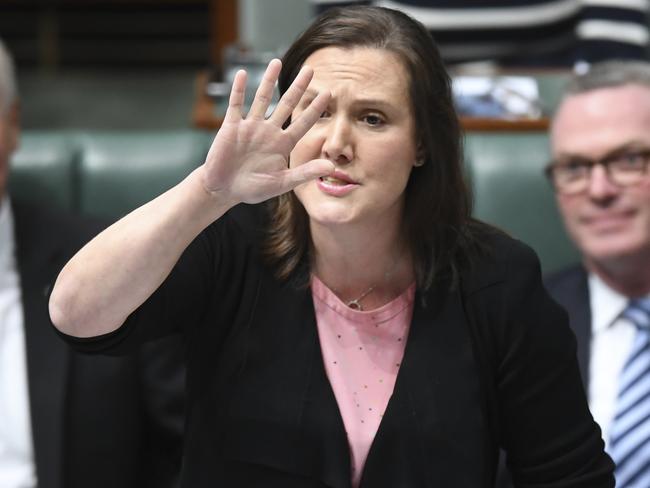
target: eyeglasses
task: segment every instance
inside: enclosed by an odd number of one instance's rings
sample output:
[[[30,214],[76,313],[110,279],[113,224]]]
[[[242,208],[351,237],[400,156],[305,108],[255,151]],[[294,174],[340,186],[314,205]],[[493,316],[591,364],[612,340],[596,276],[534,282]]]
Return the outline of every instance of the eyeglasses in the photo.
[[[545,173],[558,193],[569,195],[581,193],[587,190],[593,167],[597,165],[602,165],[610,181],[619,186],[630,186],[638,183],[645,177],[650,159],[650,149],[627,149],[607,156],[598,160],[593,160],[577,157],[550,163],[545,169]]]

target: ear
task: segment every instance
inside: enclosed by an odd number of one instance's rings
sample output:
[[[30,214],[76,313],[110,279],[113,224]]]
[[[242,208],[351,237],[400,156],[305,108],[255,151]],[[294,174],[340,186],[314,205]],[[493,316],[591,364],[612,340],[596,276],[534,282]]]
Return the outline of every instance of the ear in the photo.
[[[426,154],[423,146],[422,143],[418,143],[415,162],[413,164],[414,167],[420,167],[424,165],[426,160]]]

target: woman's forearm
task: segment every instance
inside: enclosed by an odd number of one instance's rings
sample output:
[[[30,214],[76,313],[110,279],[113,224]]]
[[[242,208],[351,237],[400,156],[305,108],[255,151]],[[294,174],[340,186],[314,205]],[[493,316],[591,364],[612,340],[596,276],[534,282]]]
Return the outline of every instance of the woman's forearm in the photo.
[[[128,316],[156,290],[167,276],[189,243],[207,226],[226,212],[235,202],[228,201],[220,195],[207,192],[202,183],[202,167],[192,173],[178,185],[124,217],[98,235],[76,254],[65,266],[58,277],[51,295],[49,306],[51,318],[55,326],[64,333],[79,337],[87,337],[108,333],[118,328]]]

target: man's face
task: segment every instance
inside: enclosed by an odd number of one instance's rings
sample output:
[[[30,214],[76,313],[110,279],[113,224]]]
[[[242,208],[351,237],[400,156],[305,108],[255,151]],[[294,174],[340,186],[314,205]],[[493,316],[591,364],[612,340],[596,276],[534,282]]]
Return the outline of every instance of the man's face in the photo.
[[[650,254],[650,175],[646,175],[638,184],[623,187],[613,183],[601,165],[592,167],[589,183],[585,192],[573,195],[557,194],[557,202],[567,230],[585,258],[587,263],[609,263],[624,258]],[[634,84],[621,87],[599,89],[568,97],[561,105],[556,115],[551,131],[551,143],[554,160],[570,160],[575,158],[597,160],[628,147],[650,149],[650,89]]]
[[[9,161],[13,152],[17,149],[20,129],[19,128],[19,110],[17,104],[13,104],[5,113],[0,112],[0,199],[5,195],[9,170]]]

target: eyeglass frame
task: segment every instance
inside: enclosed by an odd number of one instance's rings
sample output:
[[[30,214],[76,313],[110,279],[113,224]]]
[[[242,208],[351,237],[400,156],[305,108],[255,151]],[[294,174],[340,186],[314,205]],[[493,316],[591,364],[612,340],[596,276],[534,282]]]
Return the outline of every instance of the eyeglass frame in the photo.
[[[548,163],[544,169],[544,173],[557,193],[568,195],[576,195],[584,192],[588,189],[592,171],[595,166],[602,166],[609,180],[618,186],[623,187],[634,186],[642,181],[644,176],[648,174],[648,166],[650,163],[650,148],[646,147],[627,146],[615,150],[600,158],[596,159],[592,159],[580,156],[570,158],[568,163],[555,160]],[[587,172],[580,181],[585,186],[575,191],[565,191],[556,182],[554,175],[555,170],[560,167],[569,166],[571,162],[576,163],[580,163],[581,167],[587,168]],[[641,166],[637,172],[630,173],[636,177],[634,181],[626,182],[622,182],[616,179],[610,167],[614,163],[629,159],[631,157],[641,157]]]

